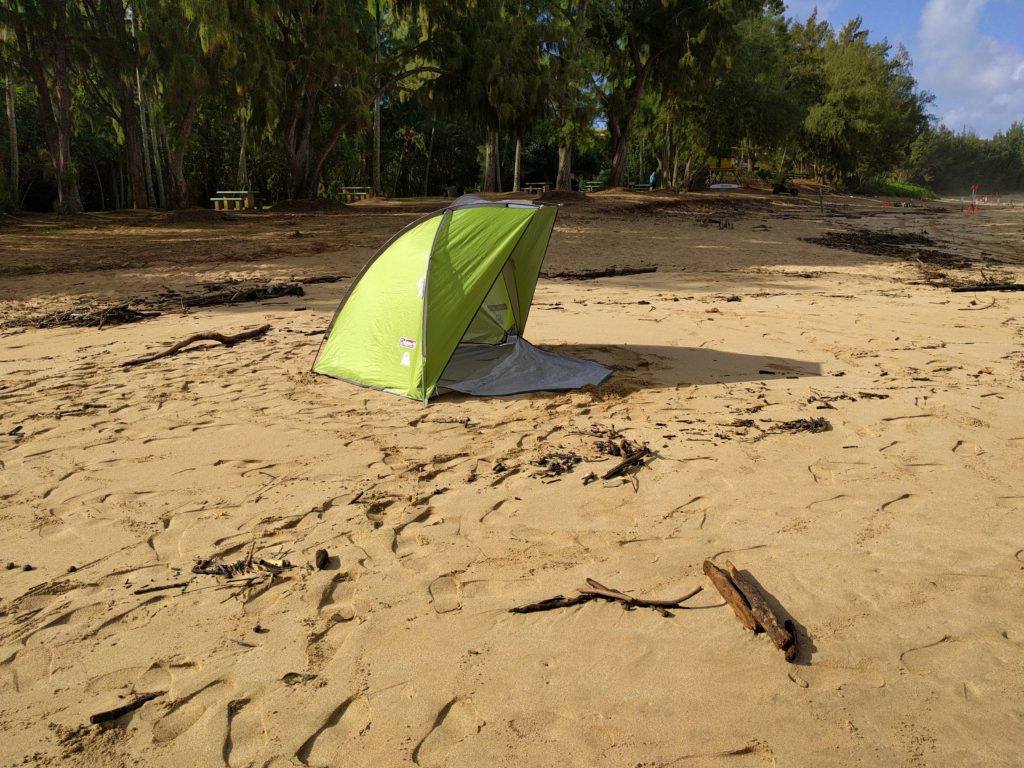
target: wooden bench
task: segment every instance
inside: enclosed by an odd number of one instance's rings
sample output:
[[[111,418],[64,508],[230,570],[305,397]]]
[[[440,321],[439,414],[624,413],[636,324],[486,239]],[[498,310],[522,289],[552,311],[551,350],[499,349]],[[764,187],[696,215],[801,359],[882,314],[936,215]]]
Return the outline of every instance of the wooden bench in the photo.
[[[210,198],[213,203],[215,210],[246,210],[256,208],[256,198],[253,192],[244,190],[238,191],[232,191],[217,191],[215,197]]]

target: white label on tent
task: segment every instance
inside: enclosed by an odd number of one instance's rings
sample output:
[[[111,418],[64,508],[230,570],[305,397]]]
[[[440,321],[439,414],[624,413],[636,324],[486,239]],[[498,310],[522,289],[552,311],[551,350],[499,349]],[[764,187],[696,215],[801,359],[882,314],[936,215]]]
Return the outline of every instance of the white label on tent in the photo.
[[[404,352],[401,361],[401,365],[407,367],[411,365],[411,361],[409,352]]]
[[[418,288],[418,298],[423,299],[425,290],[426,276],[419,281]]]
[[[416,341],[408,338],[402,337],[399,341],[399,346],[404,348],[411,349],[416,349]]]

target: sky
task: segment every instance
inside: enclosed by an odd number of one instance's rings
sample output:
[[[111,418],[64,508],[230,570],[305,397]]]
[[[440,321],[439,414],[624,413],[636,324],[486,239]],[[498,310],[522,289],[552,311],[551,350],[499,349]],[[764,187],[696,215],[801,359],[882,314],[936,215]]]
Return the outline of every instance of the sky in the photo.
[[[967,130],[987,138],[998,132],[1005,132],[1014,121],[1024,122],[1024,0],[786,0],[788,18],[803,20],[817,7],[819,17],[838,29],[855,16],[860,16],[872,42],[886,38],[893,45],[901,44],[909,51],[913,64],[912,72],[920,88],[936,96],[930,111],[939,122],[956,132]]]

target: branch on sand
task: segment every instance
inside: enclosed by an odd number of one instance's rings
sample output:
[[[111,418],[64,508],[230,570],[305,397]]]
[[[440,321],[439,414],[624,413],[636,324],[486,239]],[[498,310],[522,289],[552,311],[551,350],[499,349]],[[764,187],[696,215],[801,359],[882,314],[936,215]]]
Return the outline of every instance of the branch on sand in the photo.
[[[510,609],[511,613],[528,613],[569,607],[596,600],[620,602],[627,611],[636,608],[651,608],[667,618],[673,616],[666,609],[670,608],[681,609],[686,607],[683,603],[702,591],[700,585],[682,596],[672,600],[647,600],[635,597],[615,589],[607,587],[589,578],[586,580],[588,587],[580,590],[577,596],[567,598],[561,595],[546,599],[539,602]]]
[[[271,326],[267,324],[254,329],[229,336],[216,332],[208,332],[195,334],[183,340],[160,352],[126,361],[121,366],[126,367],[138,365],[154,361],[158,359],[174,355],[189,345],[202,341],[215,341],[229,347],[246,340],[262,337],[271,330]]]

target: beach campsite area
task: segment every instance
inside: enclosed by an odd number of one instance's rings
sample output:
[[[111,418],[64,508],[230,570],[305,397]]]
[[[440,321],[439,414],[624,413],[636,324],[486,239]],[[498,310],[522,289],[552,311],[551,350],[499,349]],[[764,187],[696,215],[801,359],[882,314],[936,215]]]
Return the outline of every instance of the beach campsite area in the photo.
[[[1024,281],[1024,205],[915,201],[904,208],[877,198],[735,190],[694,193],[550,193],[538,202],[561,205],[524,335],[539,348],[604,364],[613,374],[596,387],[498,397],[440,396],[426,405],[310,372],[334,309],[366,260],[396,232],[446,200],[287,204],[267,211],[156,210],[0,217],[0,759],[2,765],[293,766],[526,766],[1019,765],[1024,663],[1024,292],[990,289]],[[706,575],[704,562],[731,563],[795,640],[789,660],[768,634],[747,629]],[[171,354],[139,362],[197,334],[235,335],[270,327],[230,345],[202,338]]]

